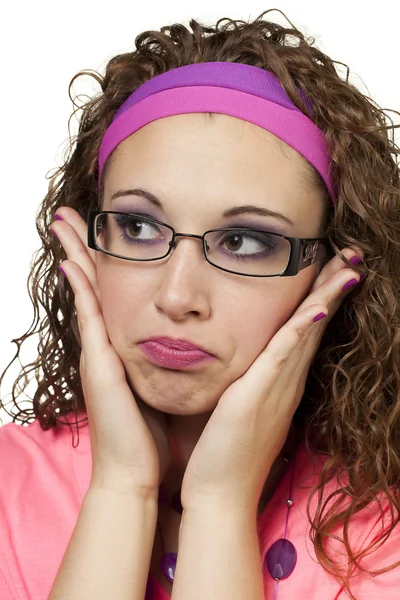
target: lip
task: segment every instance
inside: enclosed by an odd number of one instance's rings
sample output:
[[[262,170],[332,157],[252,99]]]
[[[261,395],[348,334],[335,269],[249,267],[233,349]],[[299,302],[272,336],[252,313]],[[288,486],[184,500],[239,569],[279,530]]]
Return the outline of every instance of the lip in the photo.
[[[175,339],[163,336],[150,338],[138,344],[141,349],[151,361],[160,366],[172,369],[182,369],[215,359],[215,356],[209,353],[202,348],[186,340],[180,339]]]

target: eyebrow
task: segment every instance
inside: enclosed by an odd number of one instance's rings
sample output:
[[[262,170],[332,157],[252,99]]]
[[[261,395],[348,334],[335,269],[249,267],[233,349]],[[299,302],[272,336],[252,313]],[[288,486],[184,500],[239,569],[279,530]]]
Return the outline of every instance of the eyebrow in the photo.
[[[243,214],[254,214],[260,216],[271,216],[291,225],[295,224],[285,215],[281,213],[273,211],[269,209],[253,205],[242,205],[226,209],[222,214],[223,217],[228,217],[237,216]],[[134,189],[128,189],[115,192],[111,197],[111,202],[119,197],[128,196],[139,196],[144,198],[159,209],[164,210],[162,202],[155,195],[148,191],[140,188],[136,188]]]

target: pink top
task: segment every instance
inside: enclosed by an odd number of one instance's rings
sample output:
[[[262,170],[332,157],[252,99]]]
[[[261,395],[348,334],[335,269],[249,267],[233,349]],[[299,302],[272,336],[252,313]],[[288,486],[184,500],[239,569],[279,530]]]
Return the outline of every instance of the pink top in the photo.
[[[77,520],[83,498],[88,488],[91,474],[91,451],[89,431],[87,427],[79,430],[80,440],[78,448],[72,448],[70,429],[60,426],[44,432],[37,421],[27,426],[7,424],[0,428],[0,600],[45,600],[49,594]],[[278,600],[298,598],[306,600],[341,600],[347,597],[336,580],[326,572],[316,560],[312,544],[308,536],[308,521],[306,515],[306,504],[310,489],[297,489],[297,483],[307,487],[316,481],[312,463],[303,447],[298,452],[292,497],[294,504],[290,513],[287,537],[295,545],[298,555],[296,567],[290,576],[279,583]],[[289,469],[257,523],[263,556],[271,545],[283,535],[287,509],[285,503],[289,487],[291,471]],[[362,573],[354,577],[351,589],[357,600],[392,600],[400,595],[400,567],[374,578]],[[372,539],[379,531],[380,524],[377,507],[373,506],[357,514],[352,525],[350,539],[352,547],[359,547]],[[365,562],[366,566],[379,569],[400,560],[400,528],[396,527],[389,539]],[[275,582],[265,570],[265,597],[270,600],[274,597]],[[168,600],[171,596],[153,579],[155,593],[152,600]]]

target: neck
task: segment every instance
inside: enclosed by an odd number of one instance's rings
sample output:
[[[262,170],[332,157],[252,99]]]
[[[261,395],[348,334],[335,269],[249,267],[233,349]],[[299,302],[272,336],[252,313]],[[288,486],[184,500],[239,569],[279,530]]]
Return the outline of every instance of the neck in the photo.
[[[164,493],[170,498],[181,487],[185,471],[191,455],[212,413],[212,412],[196,415],[182,415],[166,414],[166,418],[168,425],[171,453],[171,464],[162,482],[161,486]]]
[[[163,493],[167,498],[171,499],[175,492],[181,488],[184,474],[191,455],[212,413],[197,415],[176,415],[166,414],[169,429],[171,449],[171,464],[162,482],[161,487]],[[260,499],[258,513],[260,514],[268,503],[287,470],[288,462],[284,458],[291,458],[295,450],[295,430],[292,422],[284,446],[273,464],[264,486]]]

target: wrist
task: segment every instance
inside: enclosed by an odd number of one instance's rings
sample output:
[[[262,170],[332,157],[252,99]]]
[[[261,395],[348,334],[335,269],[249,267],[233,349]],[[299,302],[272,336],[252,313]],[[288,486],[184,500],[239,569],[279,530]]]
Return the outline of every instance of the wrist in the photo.
[[[125,477],[121,475],[111,474],[113,475],[107,475],[103,473],[96,473],[98,474],[93,474],[89,485],[89,489],[95,491],[108,491],[120,494],[124,494],[136,498],[141,501],[158,504],[159,488],[140,485],[133,481],[131,477]]]
[[[252,502],[235,500],[216,497],[207,499],[198,497],[198,498],[190,500],[187,504],[183,506],[183,515],[188,515],[196,517],[212,517],[215,515],[222,515],[228,519],[244,516],[247,518],[257,518],[257,502]]]
[[[181,500],[182,506],[185,511],[194,513],[206,511],[211,513],[214,512],[228,511],[230,513],[238,512],[242,513],[247,512],[248,514],[257,513],[258,505],[260,497],[260,492],[249,491],[245,489],[237,490],[235,494],[230,490],[225,489],[223,490],[216,490],[205,492],[197,490],[189,493],[181,493]]]

